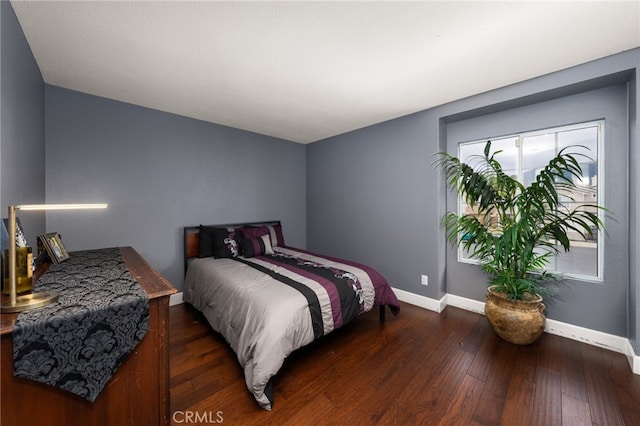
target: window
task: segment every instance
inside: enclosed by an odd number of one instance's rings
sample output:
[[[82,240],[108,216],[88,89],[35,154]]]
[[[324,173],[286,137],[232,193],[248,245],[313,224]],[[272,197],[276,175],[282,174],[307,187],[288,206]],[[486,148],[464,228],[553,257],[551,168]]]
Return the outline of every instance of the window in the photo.
[[[604,173],[602,155],[604,121],[591,122],[542,130],[503,137],[492,138],[492,152],[501,151],[495,157],[502,164],[504,172],[514,177],[526,186],[533,182],[538,172],[563,148],[571,146],[570,152],[580,154],[578,158],[583,174],[577,183],[579,190],[563,196],[563,203],[566,208],[572,209],[585,204],[595,205],[604,199],[602,192],[602,177]],[[548,269],[581,279],[602,280],[603,238],[595,229],[591,238],[585,242],[577,233],[571,239],[571,250],[568,254],[563,251],[549,263]],[[482,154],[486,140],[460,143],[458,158],[473,166],[473,156]],[[458,252],[458,259],[464,262],[477,263],[461,247]],[[459,199],[459,214],[473,213],[472,209]]]

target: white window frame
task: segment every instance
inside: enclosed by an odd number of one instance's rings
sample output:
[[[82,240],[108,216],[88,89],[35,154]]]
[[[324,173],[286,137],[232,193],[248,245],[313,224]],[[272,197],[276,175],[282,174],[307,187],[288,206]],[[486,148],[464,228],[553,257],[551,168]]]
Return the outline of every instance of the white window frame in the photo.
[[[516,161],[518,180],[523,182],[523,147],[522,138],[533,137],[553,133],[576,130],[591,127],[597,127],[597,178],[597,204],[605,207],[605,160],[604,156],[605,136],[605,119],[577,123],[569,125],[559,126],[532,131],[499,136],[492,138],[457,143],[457,155],[462,161],[461,154],[462,149],[465,145],[480,144],[484,145],[487,140],[497,141],[503,139],[516,138],[518,142],[518,153]],[[558,271],[568,278],[580,281],[587,281],[599,283],[604,283],[603,271],[604,259],[604,233],[599,230],[597,234],[597,268],[596,275],[590,275]],[[470,264],[479,264],[478,260],[464,256],[464,248],[459,244],[457,252],[457,258],[458,262]],[[462,199],[457,196],[457,213],[462,214]],[[606,215],[600,208],[597,213],[600,220],[604,221]],[[557,271],[548,264],[548,270]],[[561,251],[560,255],[565,252]]]

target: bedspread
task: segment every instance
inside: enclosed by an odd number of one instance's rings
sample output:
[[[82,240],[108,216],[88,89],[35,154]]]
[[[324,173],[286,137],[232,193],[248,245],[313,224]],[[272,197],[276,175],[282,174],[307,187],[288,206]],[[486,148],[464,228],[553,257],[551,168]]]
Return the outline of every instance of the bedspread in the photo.
[[[388,305],[395,315],[399,310],[398,300],[386,281],[377,271],[364,265],[324,256],[297,249],[276,247],[273,255],[219,259],[209,258],[194,259],[187,272],[184,288],[184,300],[202,312],[214,330],[222,334],[235,352],[244,370],[246,385],[262,408],[271,409],[273,400],[270,387],[271,378],[278,372],[287,356],[293,351],[347,323],[358,315],[372,309],[374,305]]]

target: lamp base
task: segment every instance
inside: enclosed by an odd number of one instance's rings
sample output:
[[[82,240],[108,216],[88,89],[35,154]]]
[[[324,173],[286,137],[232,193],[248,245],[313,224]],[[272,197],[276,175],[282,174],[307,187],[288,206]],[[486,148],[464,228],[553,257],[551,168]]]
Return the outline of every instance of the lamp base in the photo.
[[[58,292],[47,291],[43,292],[33,293],[17,297],[15,305],[8,301],[3,302],[0,309],[0,312],[5,313],[15,313],[29,310],[45,306],[55,302],[58,300],[59,296]]]

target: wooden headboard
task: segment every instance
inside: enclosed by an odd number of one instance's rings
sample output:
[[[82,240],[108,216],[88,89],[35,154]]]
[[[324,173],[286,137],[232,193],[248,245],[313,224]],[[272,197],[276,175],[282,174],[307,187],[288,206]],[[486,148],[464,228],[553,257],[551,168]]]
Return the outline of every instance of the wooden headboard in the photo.
[[[198,257],[199,243],[199,233],[200,225],[188,226],[184,227],[184,270],[185,276],[190,260],[193,258]],[[206,225],[207,226],[220,227],[233,227],[250,226],[271,225],[280,224],[281,222],[277,220],[269,221],[251,222],[228,224]]]

